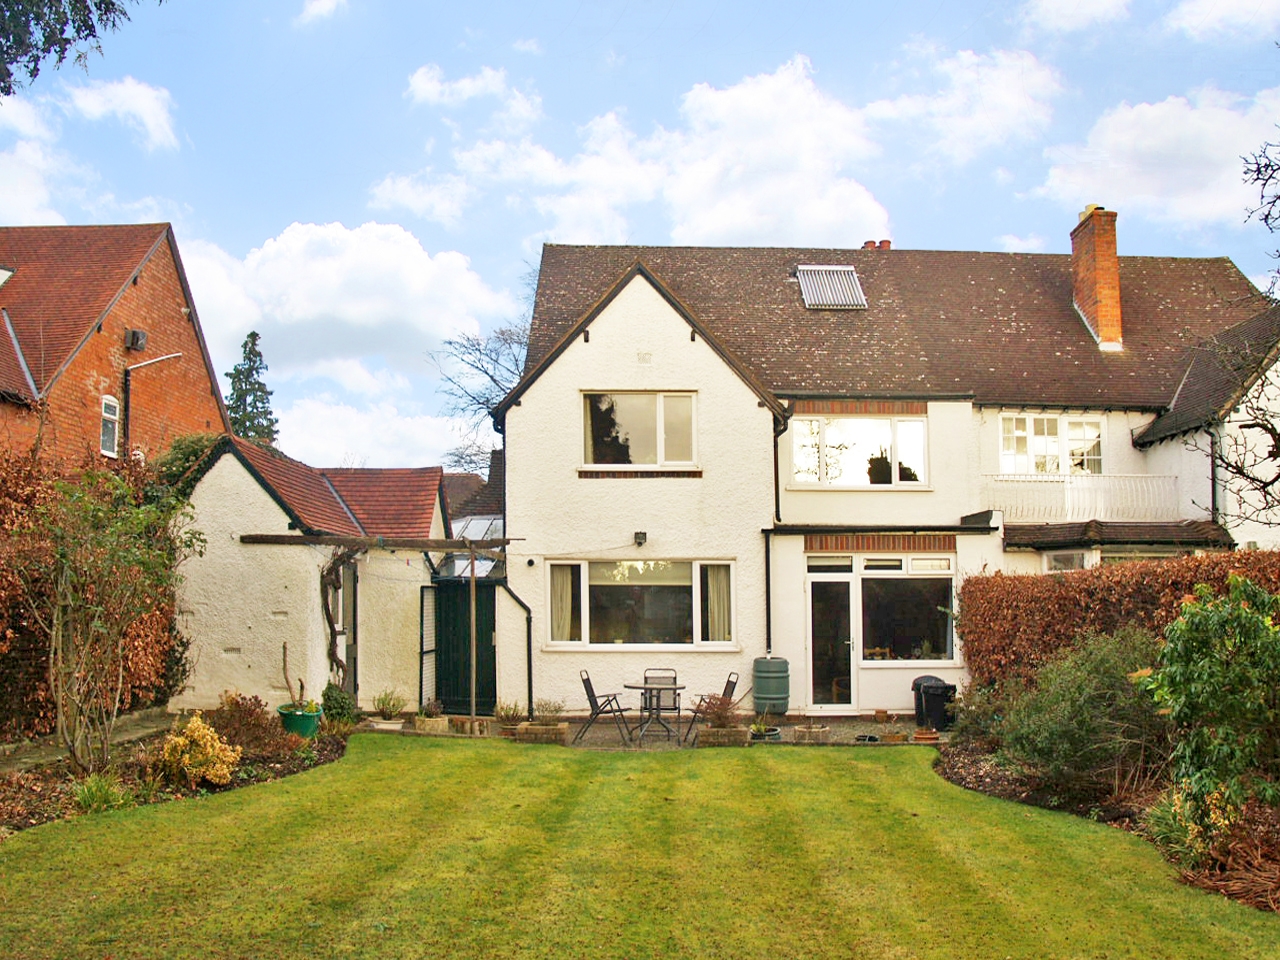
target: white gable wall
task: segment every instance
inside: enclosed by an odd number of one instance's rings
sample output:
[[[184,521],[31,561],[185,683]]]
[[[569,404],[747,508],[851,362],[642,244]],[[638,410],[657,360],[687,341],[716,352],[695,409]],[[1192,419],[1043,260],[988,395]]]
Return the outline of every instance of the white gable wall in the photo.
[[[731,669],[749,678],[752,658],[764,654],[764,527],[772,525],[772,416],[742,379],[705,343],[644,278],[637,277],[589,324],[589,343],[580,336],[536,379],[506,417],[508,570],[510,587],[533,609],[534,697],[560,699],[574,712],[587,709],[578,670],[589,669],[597,690],[621,691],[621,683],[640,680],[645,667],[674,666],[691,694],[718,690]],[[733,562],[734,641],[718,646],[549,644],[547,560],[727,560]],[[579,478],[584,459],[583,392],[654,391],[695,391],[695,456],[702,477]],[[503,700],[526,700],[525,617],[501,591],[498,601],[498,697]],[[648,543],[638,548],[633,539],[636,531],[645,531]]]
[[[282,643],[288,642],[291,683],[304,678],[307,696],[318,700],[327,681],[327,632],[320,603],[319,572],[328,556],[328,548],[301,546],[245,545],[239,541],[243,533],[292,534],[287,515],[233,455],[224,454],[197,484],[191,498],[196,528],[206,536],[206,552],[185,562],[177,600],[181,629],[191,640],[192,675],[184,692],[170,702],[170,709],[216,708],[221,692],[229,690],[262,697],[270,707],[287,701],[282,664]]]

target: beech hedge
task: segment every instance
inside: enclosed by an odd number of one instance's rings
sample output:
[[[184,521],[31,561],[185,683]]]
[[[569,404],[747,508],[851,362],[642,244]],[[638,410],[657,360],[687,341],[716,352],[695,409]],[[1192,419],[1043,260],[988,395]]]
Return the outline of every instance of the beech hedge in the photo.
[[[957,629],[963,640],[965,661],[976,684],[992,684],[1014,679],[1032,683],[1040,665],[1060,651],[1074,645],[1081,634],[1110,633],[1134,624],[1159,635],[1178,616],[1183,600],[1192,597],[1197,584],[1207,584],[1216,595],[1226,595],[1228,574],[1244,576],[1272,594],[1280,593],[1280,551],[1247,551],[1149,561],[1131,561],[1058,574],[1032,575],[985,574],[967,577],[959,589]]]

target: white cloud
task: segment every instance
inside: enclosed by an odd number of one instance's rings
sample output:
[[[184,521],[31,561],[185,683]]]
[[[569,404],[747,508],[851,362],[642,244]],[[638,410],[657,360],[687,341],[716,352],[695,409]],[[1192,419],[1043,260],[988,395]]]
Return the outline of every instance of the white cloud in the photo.
[[[381,356],[389,367],[410,373],[425,371],[425,355],[454,333],[478,330],[480,321],[513,314],[519,309],[510,294],[489,289],[461,253],[446,251],[430,255],[413,235],[398,225],[370,223],[351,229],[338,224],[293,224],[240,260],[207,243],[184,243],[184,259],[208,340],[221,371],[237,361],[240,341],[250,329],[259,330],[273,370],[287,377],[313,374],[324,362]]]
[[[519,39],[512,44],[513,49],[519,52],[534,54],[541,54],[543,51],[539,41],[535,38],[530,38],[526,39]]]
[[[443,71],[437,64],[428,64],[419,68],[410,78],[407,94],[415,101],[444,106],[455,106],[477,97],[503,97],[507,91],[505,70],[495,70],[485,65],[476,75],[452,81],[445,81]]]
[[[447,226],[456,226],[473,191],[470,185],[460,176],[451,174],[432,179],[432,170],[429,168],[412,176],[390,175],[372,187],[370,206],[380,209],[402,207],[425,219],[435,221]]]
[[[1034,234],[1023,237],[1013,234],[1003,234],[997,241],[1004,252],[1021,253],[1036,253],[1043,252],[1046,246],[1046,242],[1044,238]]]
[[[48,225],[65,223],[65,219],[53,206],[50,179],[62,166],[60,158],[45,145],[35,141],[18,141],[11,150],[0,152],[0,223],[11,225]]]
[[[472,185],[487,181],[517,185],[517,197],[553,219],[547,234],[563,242],[622,242],[629,239],[628,207],[660,200],[671,218],[671,240],[680,243],[859,243],[868,236],[889,237],[887,212],[853,176],[853,167],[876,153],[860,113],[817,89],[808,59],[798,56],[772,73],[753,76],[723,90],[701,83],[687,92],[681,104],[681,127],[671,131],[660,128],[648,137],[637,137],[615,112],[598,116],[581,128],[582,149],[566,160],[530,140],[486,140],[454,153],[458,169]]]
[[[68,88],[71,108],[89,120],[99,120],[108,116],[114,116],[143,135],[145,147],[150,151],[158,148],[177,149],[179,145],[173,129],[171,113],[174,105],[172,97],[166,89],[151,86],[127,75],[122,81],[95,81],[86,86]]]
[[[347,393],[372,398],[380,398],[392,395],[408,395],[412,388],[411,381],[401,373],[385,368],[375,368],[361,358],[332,358],[289,371],[285,379],[295,382],[300,382],[321,379],[337,384]]]
[[[369,467],[393,467],[439,465],[446,451],[457,444],[457,423],[449,418],[421,414],[389,401],[361,407],[323,396],[301,399],[278,410],[280,450],[310,465],[322,467],[344,464],[358,464]]]
[[[1074,207],[1094,201],[1126,213],[1139,213],[1155,221],[1190,227],[1215,223],[1240,225],[1248,208],[1257,202],[1256,189],[1242,183],[1241,158],[1275,135],[1274,120],[1280,113],[1280,88],[1267,89],[1248,99],[1208,87],[1195,92],[1188,98],[1172,96],[1157,103],[1121,104],[1105,112],[1094,125],[1083,144],[1058,146],[1045,151],[1052,164],[1044,184],[1034,192]]]
[[[1246,32],[1258,35],[1272,35],[1280,25],[1280,0],[1184,0],[1168,14],[1165,23],[1169,28],[1182,31],[1194,39],[1204,40],[1217,36]]]
[[[428,64],[419,68],[410,78],[406,95],[416,102],[449,108],[455,108],[475,99],[492,98],[499,100],[500,105],[491,118],[495,127],[507,133],[517,133],[530,127],[542,117],[541,98],[535,93],[529,93],[510,87],[505,70],[485,66],[475,75],[450,81],[444,79],[443,70],[436,64]]]
[[[302,25],[313,21],[327,18],[335,14],[338,10],[347,8],[347,0],[305,0],[302,10],[294,20],[295,24]]]
[[[1083,29],[1097,24],[1110,22],[1127,16],[1129,0],[1029,0],[1022,12],[1022,19],[1030,25],[1049,32],[1068,32]]]
[[[8,130],[25,139],[49,141],[55,138],[54,132],[49,125],[45,113],[34,103],[23,98],[13,96],[0,98],[0,130]]]
[[[1048,127],[1052,114],[1050,102],[1062,89],[1055,71],[1027,51],[998,51],[987,55],[965,50],[942,60],[935,59],[936,51],[922,47],[918,52],[932,61],[933,68],[945,80],[943,87],[935,93],[905,95],[892,100],[878,101],[868,105],[865,113],[871,120],[906,122],[928,128],[934,141],[931,150],[958,163],[966,162],[983,150],[1012,140],[1032,138]]]

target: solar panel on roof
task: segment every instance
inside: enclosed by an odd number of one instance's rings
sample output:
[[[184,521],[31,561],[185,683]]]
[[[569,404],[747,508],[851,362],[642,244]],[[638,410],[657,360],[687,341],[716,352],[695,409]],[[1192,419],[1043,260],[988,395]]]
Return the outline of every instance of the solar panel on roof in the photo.
[[[866,309],[867,302],[854,267],[834,265],[799,265],[796,270],[805,306],[809,309]]]

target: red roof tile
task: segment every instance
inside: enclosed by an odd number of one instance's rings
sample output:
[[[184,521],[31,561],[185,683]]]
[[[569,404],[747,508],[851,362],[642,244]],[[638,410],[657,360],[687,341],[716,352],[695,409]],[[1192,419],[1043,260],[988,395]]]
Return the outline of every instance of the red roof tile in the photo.
[[[229,441],[241,460],[276,499],[302,533],[360,537],[430,538],[443,473],[441,468],[345,468],[317,469],[290,458],[277,450],[234,437]]]
[[[0,288],[0,305],[9,320],[38,392],[42,392],[115,300],[127,282],[169,230],[168,224],[26,227],[0,227],[0,265],[14,273]],[[29,384],[16,360],[7,330],[0,334],[0,391],[16,397],[32,400]]]
[[[1257,314],[1268,304],[1228,258],[1120,257],[1124,350],[1116,353],[1101,352],[1072,304],[1071,258],[1067,255],[987,253],[956,251],[655,247],[546,245],[543,251],[526,371],[530,371],[638,259],[767,387],[782,397],[814,393],[833,396],[972,396],[978,403],[1159,409],[1169,404],[1186,370],[1186,351],[1202,339]],[[794,270],[800,264],[855,265],[868,302],[866,310],[806,310]]]
[[[443,475],[440,467],[422,468],[362,468],[326,469],[322,471],[369,536],[429,538]]]

